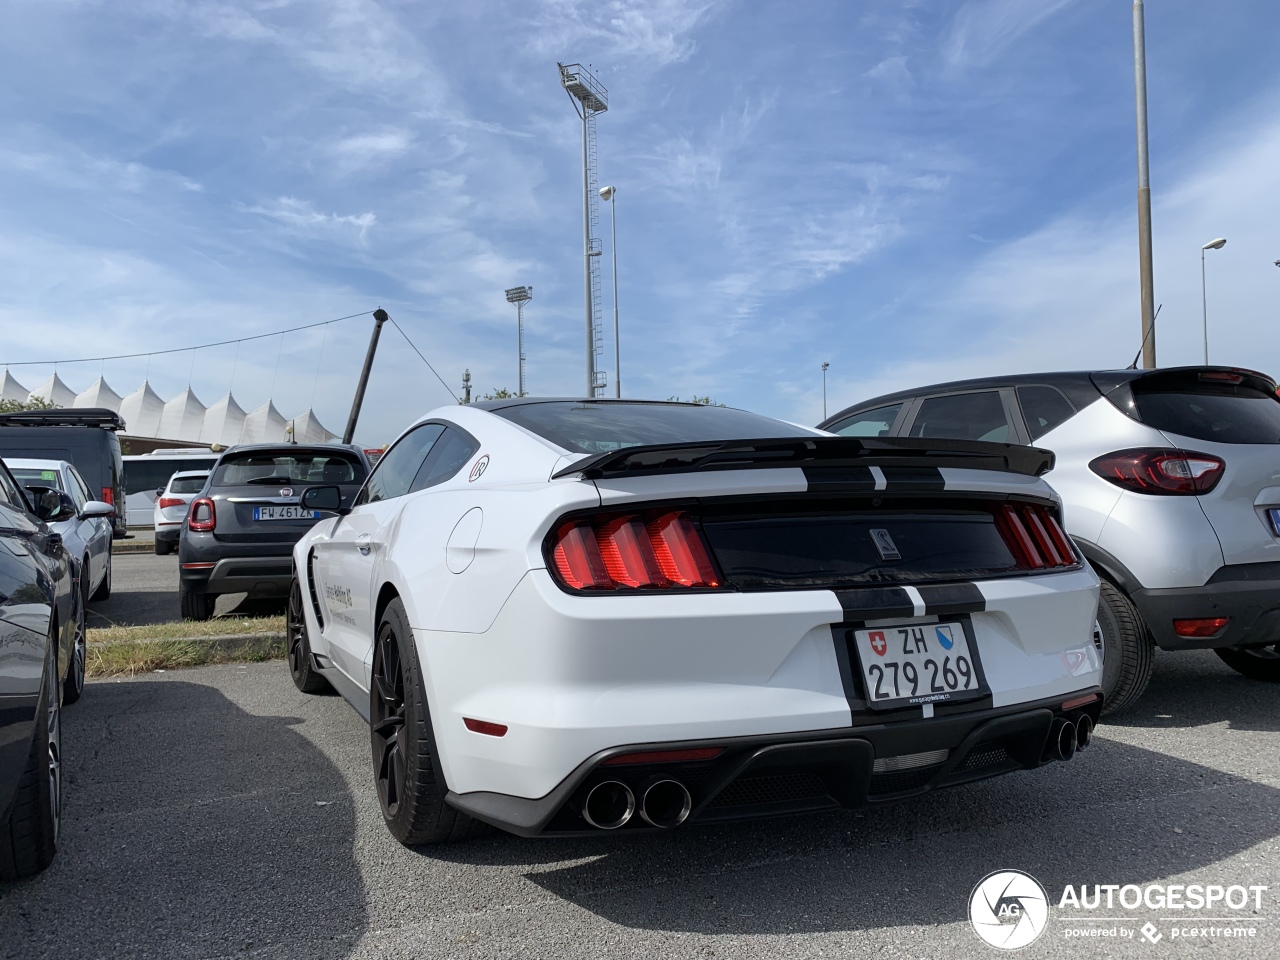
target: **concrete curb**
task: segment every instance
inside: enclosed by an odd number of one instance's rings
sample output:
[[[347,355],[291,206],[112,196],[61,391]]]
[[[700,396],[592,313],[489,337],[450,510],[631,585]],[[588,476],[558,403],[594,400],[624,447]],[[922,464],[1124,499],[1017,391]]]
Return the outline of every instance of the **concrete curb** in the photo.
[[[112,547],[112,555],[139,554],[152,554],[154,551],[154,541],[133,542],[121,541],[114,541]]]

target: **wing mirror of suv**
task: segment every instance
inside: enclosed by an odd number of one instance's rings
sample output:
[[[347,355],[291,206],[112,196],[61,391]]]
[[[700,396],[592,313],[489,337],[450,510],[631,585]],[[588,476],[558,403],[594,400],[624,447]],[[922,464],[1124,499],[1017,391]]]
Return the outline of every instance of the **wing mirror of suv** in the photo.
[[[322,485],[307,488],[301,495],[301,506],[305,509],[320,510],[343,515],[349,514],[350,510],[342,505],[342,497],[340,488],[335,485]]]
[[[80,512],[80,518],[96,518],[100,517],[107,518],[115,516],[115,510],[114,506],[102,501],[91,500],[86,502]]]
[[[68,495],[48,486],[32,485],[26,487],[34,512],[44,522],[54,522],[69,519],[77,516],[77,511],[74,503]]]

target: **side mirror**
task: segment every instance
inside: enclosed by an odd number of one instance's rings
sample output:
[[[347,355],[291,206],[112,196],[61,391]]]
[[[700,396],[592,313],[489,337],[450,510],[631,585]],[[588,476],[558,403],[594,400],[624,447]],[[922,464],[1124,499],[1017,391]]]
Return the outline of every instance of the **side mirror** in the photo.
[[[44,522],[54,522],[75,517],[77,513],[74,503],[66,494],[51,487],[45,486],[33,485],[26,488],[36,515]]]
[[[342,497],[340,488],[335,485],[323,485],[319,486],[308,487],[301,495],[300,504],[304,509],[319,510],[344,515],[348,514],[350,510],[342,505]]]
[[[80,513],[81,518],[95,518],[99,517],[108,518],[115,516],[115,510],[114,506],[102,501],[91,500],[86,502]]]
[[[158,498],[162,496],[164,492],[164,487],[160,488],[157,488],[155,492],[156,497]]]

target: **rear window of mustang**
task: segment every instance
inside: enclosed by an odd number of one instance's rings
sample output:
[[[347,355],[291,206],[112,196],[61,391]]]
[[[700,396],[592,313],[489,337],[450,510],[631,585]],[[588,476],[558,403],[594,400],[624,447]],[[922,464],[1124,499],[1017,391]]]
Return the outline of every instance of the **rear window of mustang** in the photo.
[[[247,451],[242,454],[233,454],[224,458],[215,470],[212,485],[216,487],[255,484],[289,483],[348,484],[362,483],[367,472],[356,456],[334,451],[308,452]]]
[[[635,403],[602,403],[565,401],[525,404],[493,409],[493,413],[517,424],[571,452],[594,454],[640,445],[825,435],[817,431],[731,408],[691,404]]]

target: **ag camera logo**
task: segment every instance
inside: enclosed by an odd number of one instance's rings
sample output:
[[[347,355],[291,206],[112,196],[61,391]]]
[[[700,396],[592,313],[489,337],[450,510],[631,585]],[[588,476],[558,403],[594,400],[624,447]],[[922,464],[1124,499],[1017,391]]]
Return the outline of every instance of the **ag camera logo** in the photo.
[[[985,943],[1001,949],[1016,950],[1034,943],[1042,934],[1047,924],[1049,908],[1047,894],[1037,880],[1028,874],[1014,870],[1001,870],[987,875],[974,888],[969,901],[969,917],[974,930]]]

